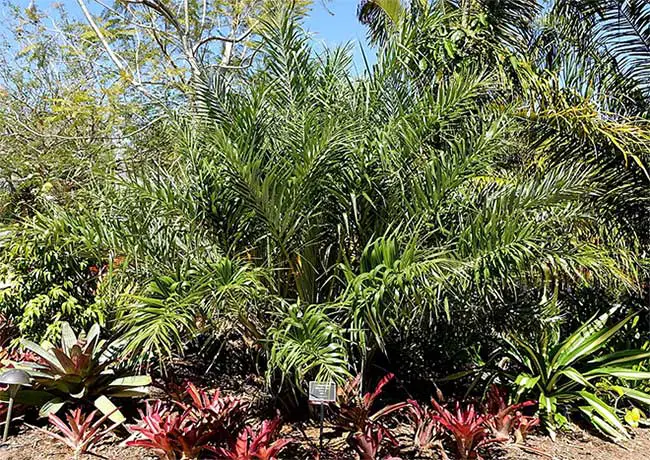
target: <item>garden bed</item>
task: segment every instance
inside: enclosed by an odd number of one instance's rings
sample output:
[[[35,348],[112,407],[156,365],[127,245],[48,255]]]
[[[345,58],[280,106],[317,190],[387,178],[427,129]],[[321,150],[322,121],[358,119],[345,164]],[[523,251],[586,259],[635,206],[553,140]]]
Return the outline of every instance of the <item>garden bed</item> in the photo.
[[[491,460],[533,460],[537,459],[576,460],[588,459],[599,460],[623,459],[628,460],[646,460],[650,449],[650,429],[638,429],[633,432],[634,438],[619,445],[614,444],[583,431],[578,431],[558,437],[557,442],[552,442],[547,436],[534,435],[529,438],[525,446],[510,444],[491,451],[486,457]],[[0,448],[0,460],[26,460],[73,459],[72,455],[66,447],[33,428],[26,427],[10,439],[8,443]],[[85,460],[95,459],[118,460],[151,460],[159,458],[144,449],[124,446],[118,436],[113,436],[97,445],[92,454],[80,456]],[[283,435],[290,435],[296,439],[294,446],[281,455],[280,459],[310,459],[309,450],[318,445],[318,426],[287,425],[283,429]],[[356,458],[351,452],[346,452],[344,439],[332,436],[332,432],[325,428],[325,448],[333,454],[330,458],[341,460]],[[405,459],[442,458],[433,456],[429,457],[417,456],[407,451],[401,457]]]
[[[406,403],[399,402],[403,395],[393,375],[389,373],[374,387],[369,387],[363,398],[357,399],[359,379],[353,379],[339,389],[338,402],[327,409],[323,435],[324,458],[340,460],[355,460],[359,458],[348,442],[352,433],[384,433],[377,455],[371,458],[380,459],[390,455],[406,460],[435,459],[455,459],[454,447],[459,435],[442,427],[445,415],[456,417],[452,399],[445,401],[441,392],[436,396],[444,402],[440,406],[432,399],[431,406],[411,399]],[[207,365],[198,355],[184,360],[173,360],[166,378],[154,378],[148,393],[147,409],[155,401],[180,414],[179,407],[185,404],[193,404],[193,412],[200,420],[216,422],[205,405],[223,404],[223,414],[233,401],[243,404],[240,409],[232,408],[231,417],[243,417],[241,421],[259,428],[263,420],[269,421],[277,417],[284,422],[273,430],[272,439],[291,440],[276,458],[283,459],[317,459],[320,431],[315,410],[310,414],[306,405],[290,408],[278,403],[283,399],[274,397],[265,389],[263,380],[244,365],[236,375],[228,375],[219,368],[212,372],[202,371]],[[543,434],[536,417],[518,411],[534,414],[536,403],[531,401],[508,405],[507,393],[493,384],[483,402],[469,399],[460,407],[476,409],[476,417],[460,424],[466,429],[485,431],[486,438],[479,436],[473,441],[487,460],[575,459],[590,458],[598,460],[619,459],[641,460],[650,451],[650,429],[630,430],[632,439],[619,446],[578,427],[553,442]],[[52,439],[35,427],[52,429],[44,418],[39,418],[34,408],[18,406],[19,415],[8,443],[0,446],[0,459],[56,459],[73,458],[72,452],[62,443]],[[127,417],[127,422],[91,447],[90,453],[79,458],[123,459],[128,460],[158,458],[153,450],[126,445],[128,436],[137,437],[138,411],[141,419],[146,402],[125,400],[122,407]],[[431,449],[424,454],[415,447],[414,431],[422,434],[434,412],[441,423],[428,437],[415,438]],[[499,424],[508,422],[505,439],[497,437]],[[384,419],[373,419],[367,415],[390,408],[397,408],[384,413]],[[417,430],[413,416],[416,409],[422,411]],[[203,423],[193,422],[187,426],[201,432]],[[195,451],[203,456],[209,449],[205,443],[205,447]],[[229,353],[224,361],[230,364],[235,353]],[[167,439],[177,439],[176,429],[162,434],[176,433]],[[526,444],[514,444],[514,439],[526,439]],[[438,451],[441,439],[447,454]],[[355,419],[357,424],[345,425]],[[197,382],[198,388],[188,382]]]

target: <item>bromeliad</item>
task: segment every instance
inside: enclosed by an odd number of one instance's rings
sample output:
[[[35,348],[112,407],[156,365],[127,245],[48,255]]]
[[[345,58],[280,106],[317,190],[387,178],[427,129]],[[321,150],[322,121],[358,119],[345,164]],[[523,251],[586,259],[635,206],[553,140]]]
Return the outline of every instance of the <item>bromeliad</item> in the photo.
[[[106,415],[96,420],[97,411],[94,411],[87,415],[82,414],[81,409],[77,408],[66,415],[67,424],[61,419],[54,414],[49,414],[48,418],[51,425],[58,429],[59,433],[53,432],[39,428],[39,430],[51,437],[65,444],[74,451],[74,459],[79,458],[79,456],[85,453],[95,444],[102,440],[121,423],[115,423],[107,428],[102,427],[110,415]]]
[[[505,354],[519,373],[500,372],[518,387],[518,394],[530,394],[538,399],[542,423],[552,437],[567,421],[561,409],[572,410],[578,408],[595,427],[614,440],[628,439],[629,435],[616,409],[608,404],[604,398],[610,390],[615,397],[622,397],[644,404],[650,404],[650,395],[625,386],[623,382],[650,379],[650,372],[635,369],[633,365],[650,358],[650,351],[638,350],[627,350],[611,353],[602,353],[605,346],[619,330],[637,315],[632,314],[612,326],[608,326],[608,321],[617,308],[606,313],[592,318],[565,339],[560,341],[559,336],[550,337],[547,332],[538,343],[532,343],[513,334],[503,339]],[[606,379],[619,380],[620,385],[608,385],[600,389],[596,384]]]
[[[456,446],[456,450],[460,460],[482,459],[478,449],[492,442],[503,442],[503,439],[497,438],[492,436],[488,427],[488,423],[492,416],[481,414],[477,411],[474,405],[470,404],[463,409],[459,403],[456,402],[455,411],[451,412],[441,405],[434,399],[431,400],[432,404],[437,414],[435,418],[438,422],[447,432],[455,442]]]
[[[527,407],[531,407],[537,405],[536,401],[531,400],[509,405],[506,400],[506,392],[495,385],[492,385],[488,393],[487,401],[484,408],[486,413],[491,416],[485,421],[495,438],[508,442],[513,434],[517,438],[515,432],[524,424],[526,430],[536,424],[524,416],[521,410]],[[526,434],[520,433],[522,437]]]
[[[115,422],[123,422],[125,418],[109,398],[134,398],[146,396],[151,379],[148,375],[135,376],[127,375],[119,368],[114,345],[100,339],[100,327],[95,323],[87,333],[77,336],[68,324],[63,322],[61,333],[61,344],[59,348],[46,342],[41,346],[27,340],[20,341],[24,347],[41,358],[36,362],[22,362],[15,365],[30,372],[35,388],[28,395],[29,399],[21,402],[28,403],[41,404],[41,416],[47,416],[51,413],[56,413],[67,403],[71,401],[93,403],[103,414],[110,414],[109,418]]]
[[[390,405],[373,412],[373,406],[387,384],[395,377],[392,373],[381,379],[373,391],[360,396],[359,391],[361,380],[361,374],[349,381],[344,387],[339,390],[338,405],[336,410],[337,426],[341,429],[348,432],[348,443],[364,458],[374,458],[378,451],[383,440],[387,440],[395,447],[398,443],[387,426],[383,423],[382,418],[407,406],[406,402]],[[373,456],[368,456],[371,451]]]
[[[234,443],[226,448],[219,448],[209,449],[217,454],[219,459],[236,460],[277,460],[277,454],[293,441],[287,438],[277,438],[278,430],[281,422],[279,417],[272,420],[264,420],[256,431],[250,426],[246,426],[239,435]]]
[[[177,401],[172,405],[161,401],[147,402],[144,411],[140,410],[140,420],[129,428],[137,437],[127,442],[128,445],[137,446],[154,450],[169,460],[174,460],[179,457],[186,459],[203,458],[210,452],[232,445],[237,442],[236,434],[243,427],[248,414],[249,404],[241,399],[222,395],[218,389],[212,392],[199,388],[188,382],[186,390],[187,401]],[[267,436],[274,431],[275,427],[265,426]]]

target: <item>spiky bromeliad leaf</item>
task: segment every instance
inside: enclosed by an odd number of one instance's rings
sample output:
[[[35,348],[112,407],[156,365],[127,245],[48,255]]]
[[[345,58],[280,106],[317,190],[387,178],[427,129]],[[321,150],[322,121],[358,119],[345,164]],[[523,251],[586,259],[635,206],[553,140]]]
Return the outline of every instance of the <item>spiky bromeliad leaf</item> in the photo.
[[[514,335],[504,340],[508,356],[526,371],[516,377],[515,383],[521,386],[520,392],[533,394],[540,402],[540,407],[544,409],[542,420],[552,434],[558,426],[556,414],[560,404],[574,404],[582,400],[589,405],[579,407],[597,429],[616,440],[625,439],[629,436],[616,410],[596,395],[596,384],[604,377],[615,377],[620,382],[650,379],[650,373],[634,369],[633,365],[647,359],[648,353],[641,350],[629,350],[619,353],[601,354],[602,350],[621,328],[636,315],[631,315],[612,325],[608,325],[608,320],[616,310],[615,308],[606,313],[592,318],[562,341],[555,343],[533,344],[529,345],[528,341]],[[650,402],[650,395],[620,384],[608,387],[620,396],[646,404]]]

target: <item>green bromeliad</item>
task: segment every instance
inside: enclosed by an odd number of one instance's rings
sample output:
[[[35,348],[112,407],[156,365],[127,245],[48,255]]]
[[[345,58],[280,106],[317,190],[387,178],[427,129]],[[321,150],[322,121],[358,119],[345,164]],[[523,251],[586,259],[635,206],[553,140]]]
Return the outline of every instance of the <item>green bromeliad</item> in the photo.
[[[41,405],[40,415],[45,416],[58,412],[65,404],[73,402],[94,404],[103,414],[108,414],[110,419],[116,423],[124,421],[124,417],[109,398],[130,397],[142,397],[148,394],[147,386],[151,383],[151,378],[146,375],[132,376],[126,375],[119,369],[116,354],[117,345],[100,339],[100,328],[98,324],[93,325],[90,330],[77,336],[68,323],[62,323],[61,347],[57,347],[46,342],[40,345],[24,339],[21,341],[24,347],[37,355],[39,359],[35,362],[23,362],[14,364],[28,371],[32,378],[35,389],[23,392],[24,403]]]
[[[624,412],[606,401],[617,397],[635,403],[650,404],[650,395],[627,386],[630,381],[650,379],[650,372],[635,369],[634,365],[650,358],[650,352],[642,350],[627,350],[610,353],[603,352],[605,345],[625,325],[637,315],[633,314],[608,327],[608,321],[617,308],[613,308],[609,312],[593,317],[564,340],[556,336],[554,341],[548,333],[537,343],[531,344],[514,334],[504,338],[504,348],[507,356],[518,373],[505,373],[518,388],[519,394],[527,393],[537,397],[543,422],[552,437],[567,421],[565,413],[577,407],[595,427],[614,440],[627,439],[629,435],[623,423]]]

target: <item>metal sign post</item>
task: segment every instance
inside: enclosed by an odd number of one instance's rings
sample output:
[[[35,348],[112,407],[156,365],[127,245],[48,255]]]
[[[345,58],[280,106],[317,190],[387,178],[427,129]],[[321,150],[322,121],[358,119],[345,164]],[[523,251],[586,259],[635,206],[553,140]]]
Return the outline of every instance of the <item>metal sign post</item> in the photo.
[[[319,450],[322,456],[323,454],[323,437],[324,415],[324,403],[320,403],[320,419],[319,440]]]
[[[320,405],[320,419],[319,442],[319,451],[322,457],[323,453],[323,436],[324,414],[324,408],[325,404],[336,401],[336,385],[332,382],[319,382],[311,381],[309,384],[309,404],[316,404]]]

